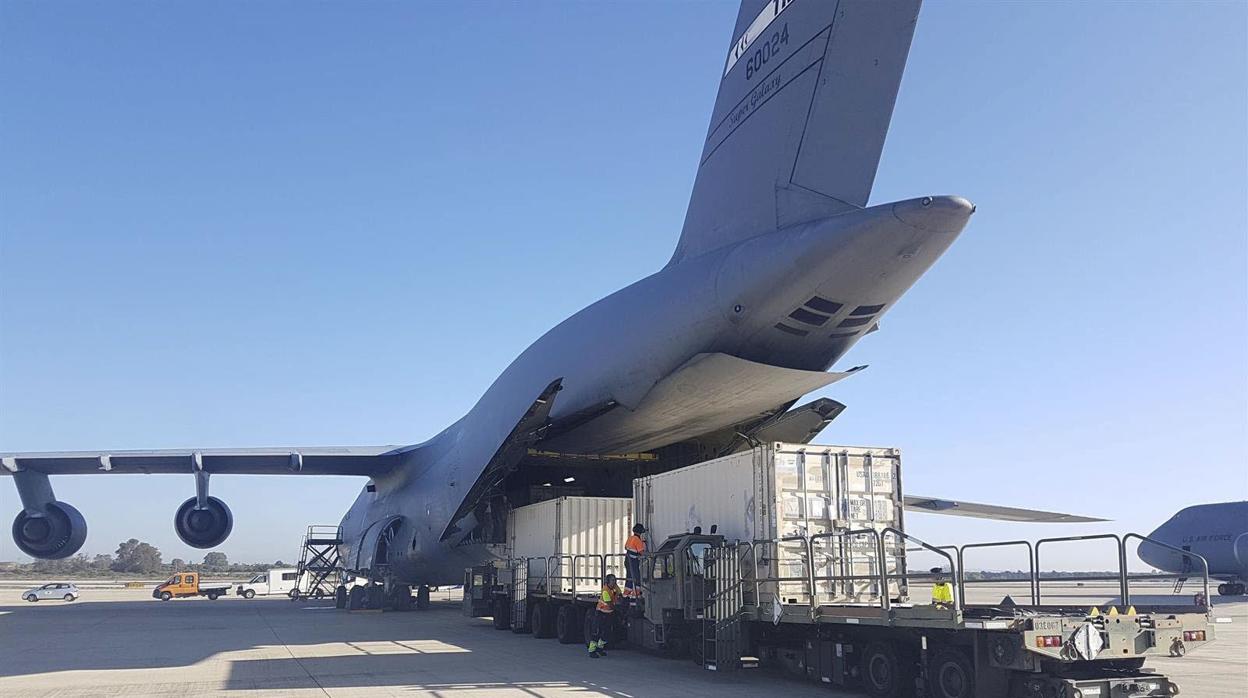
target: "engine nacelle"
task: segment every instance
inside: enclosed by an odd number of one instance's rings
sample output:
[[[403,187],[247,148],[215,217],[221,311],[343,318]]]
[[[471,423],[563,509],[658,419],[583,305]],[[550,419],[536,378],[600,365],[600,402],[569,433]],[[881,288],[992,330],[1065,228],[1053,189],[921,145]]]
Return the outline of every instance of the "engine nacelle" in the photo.
[[[12,531],[14,542],[22,552],[32,557],[42,559],[61,559],[73,555],[82,547],[87,535],[87,526],[84,518],[78,510],[67,503],[53,500],[42,505],[42,514],[31,514],[25,509],[18,514],[13,523]]]
[[[232,531],[233,519],[230,509],[219,498],[207,496],[203,507],[198,507],[198,497],[193,497],[185,501],[176,512],[174,524],[176,533],[183,542],[192,547],[203,549],[216,547],[222,543]]]

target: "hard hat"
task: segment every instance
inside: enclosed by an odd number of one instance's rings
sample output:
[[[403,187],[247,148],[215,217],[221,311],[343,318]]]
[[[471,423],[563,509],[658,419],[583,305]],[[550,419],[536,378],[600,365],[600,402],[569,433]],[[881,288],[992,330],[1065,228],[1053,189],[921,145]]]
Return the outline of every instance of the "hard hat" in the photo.
[[[642,534],[646,532],[645,528],[642,524],[638,523],[633,526],[632,531],[635,534]]]

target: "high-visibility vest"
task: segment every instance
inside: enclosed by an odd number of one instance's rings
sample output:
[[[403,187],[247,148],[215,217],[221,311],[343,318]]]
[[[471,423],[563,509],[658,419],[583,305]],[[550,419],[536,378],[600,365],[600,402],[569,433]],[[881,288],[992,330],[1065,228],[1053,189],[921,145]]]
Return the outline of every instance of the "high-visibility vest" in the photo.
[[[614,605],[621,595],[621,593],[618,586],[603,586],[598,602],[596,606],[597,610],[606,613],[612,613],[614,610]]]
[[[935,584],[932,590],[932,603],[936,603],[953,604],[953,594],[952,585],[947,582]]]
[[[626,553],[629,557],[639,557],[645,550],[645,542],[638,534],[631,534],[625,543]]]

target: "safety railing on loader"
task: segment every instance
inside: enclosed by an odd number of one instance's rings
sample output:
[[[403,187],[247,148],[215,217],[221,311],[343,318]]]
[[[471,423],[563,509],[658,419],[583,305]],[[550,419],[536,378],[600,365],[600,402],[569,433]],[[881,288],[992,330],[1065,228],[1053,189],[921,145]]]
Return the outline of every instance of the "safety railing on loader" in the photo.
[[[1208,563],[1202,556],[1136,533],[1054,537],[1036,541],[1014,540],[972,543],[959,546],[934,546],[900,530],[890,527],[834,531],[808,536],[797,534],[775,539],[759,539],[728,544],[738,561],[737,578],[722,591],[753,588],[752,602],[742,595],[742,605],[761,606],[767,586],[781,605],[808,606],[811,620],[820,620],[820,605],[876,607],[887,613],[905,594],[894,594],[890,584],[897,581],[898,592],[914,581],[948,580],[952,588],[952,603],[936,607],[947,610],[951,619],[960,620],[967,606],[966,587],[977,584],[1002,584],[1002,579],[968,579],[965,570],[967,551],[1018,546],[1026,550],[1028,570],[1019,582],[1026,583],[1030,606],[1043,606],[1043,584],[1055,582],[1116,581],[1122,606],[1132,606],[1132,581],[1175,579],[1176,573],[1130,573],[1128,566],[1127,543],[1133,540],[1158,546],[1188,557],[1200,575],[1202,592],[1195,597],[1197,610],[1208,612],[1209,584]],[[1083,574],[1044,575],[1041,571],[1041,553],[1059,543],[1072,543],[1103,540],[1114,542],[1117,571],[1113,575]],[[948,571],[914,572],[904,568],[890,569],[887,543],[892,539],[943,559]],[[785,545],[790,553],[795,546],[800,554],[786,557],[786,573],[764,571],[775,567]],[[854,538],[869,540],[870,546],[852,545]],[[785,593],[786,585],[798,587],[798,591]],[[864,594],[858,585],[865,583],[869,589]],[[800,561],[800,573],[791,565]]]

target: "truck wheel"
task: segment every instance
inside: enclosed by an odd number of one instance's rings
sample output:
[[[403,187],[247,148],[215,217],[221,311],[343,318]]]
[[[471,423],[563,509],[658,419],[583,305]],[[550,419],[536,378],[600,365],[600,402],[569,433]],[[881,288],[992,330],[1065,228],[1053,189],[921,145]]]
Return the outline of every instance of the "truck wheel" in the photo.
[[[535,604],[532,612],[530,624],[535,638],[547,639],[555,636],[555,617],[556,609],[552,604],[546,603]]]
[[[498,598],[494,600],[493,609],[493,628],[500,630],[505,630],[509,628],[510,624],[510,604],[508,598]]]
[[[360,586],[353,586],[348,593],[346,607],[349,610],[358,610],[364,608],[365,604],[366,590]]]
[[[207,597],[210,601],[214,601],[218,598],[218,594],[214,592],[213,593],[209,593],[208,592]]]
[[[338,585],[335,590],[335,607],[338,609],[345,609],[347,605],[347,588],[343,585]]]
[[[298,589],[291,589],[288,595],[292,601],[298,601],[300,597],[300,593]]]
[[[244,591],[243,596],[244,598],[249,600],[254,598],[256,594],[254,590],[249,589]]]
[[[559,607],[556,617],[556,635],[560,644],[573,644],[582,641],[582,630],[583,622],[579,616],[577,607],[572,604],[564,604]]]
[[[891,642],[875,641],[868,644],[863,651],[860,666],[863,687],[867,694],[876,698],[898,698],[911,693],[914,687],[912,668],[902,662],[895,647]]]
[[[172,599],[172,594],[167,591],[161,593],[159,597],[161,601],[168,601]]]
[[[945,648],[937,651],[929,663],[929,681],[933,698],[971,698],[975,695],[974,674],[974,667],[963,651],[956,648]]]

